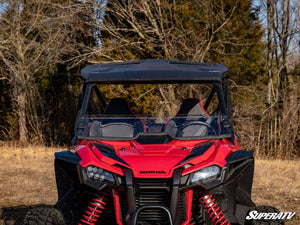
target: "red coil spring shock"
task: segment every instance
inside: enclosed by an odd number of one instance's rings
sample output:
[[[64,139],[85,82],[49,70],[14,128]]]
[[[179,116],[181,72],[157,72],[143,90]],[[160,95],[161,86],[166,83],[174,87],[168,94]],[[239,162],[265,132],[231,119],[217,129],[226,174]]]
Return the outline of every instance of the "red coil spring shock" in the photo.
[[[96,197],[93,199],[88,207],[87,212],[86,210],[84,216],[83,214],[83,219],[81,219],[78,225],[95,225],[100,216],[101,213],[102,215],[102,210],[104,210],[106,204],[107,198],[103,197],[107,194],[106,193],[102,193],[94,196]]]
[[[213,196],[208,193],[210,192],[202,192],[198,194],[200,196],[199,200],[201,205],[203,206],[206,212],[212,220],[214,223],[214,225],[230,225],[230,224],[221,210],[217,203],[212,197]]]

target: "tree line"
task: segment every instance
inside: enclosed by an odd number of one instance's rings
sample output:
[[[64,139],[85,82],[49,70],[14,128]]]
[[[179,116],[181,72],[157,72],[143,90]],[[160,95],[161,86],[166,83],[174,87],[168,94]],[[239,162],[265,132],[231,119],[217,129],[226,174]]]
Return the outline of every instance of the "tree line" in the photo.
[[[228,67],[230,72],[230,82],[234,104],[233,112],[235,129],[240,136],[244,147],[261,155],[269,155],[279,157],[288,157],[298,155],[300,147],[300,71],[299,6],[296,0],[263,0],[259,1],[243,0],[209,0],[199,1],[177,0],[85,0],[4,0],[0,4],[0,139],[4,141],[17,139],[22,142],[69,143],[72,138],[77,109],[77,101],[81,88],[80,69],[89,64],[150,58],[158,58],[221,63]],[[164,89],[166,94],[177,104],[174,90]],[[136,90],[136,95],[142,95],[144,90]],[[152,102],[145,102],[145,107]]]

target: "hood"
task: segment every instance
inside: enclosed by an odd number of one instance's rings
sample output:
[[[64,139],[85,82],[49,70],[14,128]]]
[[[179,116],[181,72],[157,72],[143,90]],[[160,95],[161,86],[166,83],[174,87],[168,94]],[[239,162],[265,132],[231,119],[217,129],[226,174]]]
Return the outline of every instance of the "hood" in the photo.
[[[111,166],[120,168],[120,166],[130,168],[133,172],[135,178],[165,178],[172,177],[174,169],[185,166],[184,168],[203,163],[207,164],[207,160],[211,160],[215,159],[216,150],[220,144],[220,140],[199,140],[187,141],[175,140],[165,144],[140,144],[134,141],[123,142],[119,141],[100,141],[92,143],[92,150],[100,161]],[[222,164],[222,162],[216,162]]]

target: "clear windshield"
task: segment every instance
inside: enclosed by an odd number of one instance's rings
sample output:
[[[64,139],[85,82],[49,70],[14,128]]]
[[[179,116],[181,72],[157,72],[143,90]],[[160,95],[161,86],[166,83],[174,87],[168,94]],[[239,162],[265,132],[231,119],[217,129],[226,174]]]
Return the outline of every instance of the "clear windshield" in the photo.
[[[232,134],[229,126],[227,116],[222,110],[219,93],[215,84],[209,84],[156,85],[147,85],[143,84],[135,85],[107,85],[92,84],[87,88],[86,101],[83,105],[82,114],[80,120],[86,125],[80,129],[79,135],[97,139],[133,139],[140,136],[159,135],[167,135],[173,138],[186,138],[190,139],[215,138]]]
[[[224,121],[227,121],[226,117],[213,117],[215,116],[206,117],[200,116],[202,117],[191,117],[193,118],[181,117],[166,118],[158,117],[134,117],[130,118],[126,117],[105,117],[90,119],[89,127],[86,130],[84,136],[93,137],[96,139],[114,138],[129,139],[133,139],[141,135],[148,135],[167,134],[171,137],[176,138],[181,138],[198,139],[201,137],[210,138],[211,135],[215,137],[228,134],[230,136],[230,130],[224,127]]]

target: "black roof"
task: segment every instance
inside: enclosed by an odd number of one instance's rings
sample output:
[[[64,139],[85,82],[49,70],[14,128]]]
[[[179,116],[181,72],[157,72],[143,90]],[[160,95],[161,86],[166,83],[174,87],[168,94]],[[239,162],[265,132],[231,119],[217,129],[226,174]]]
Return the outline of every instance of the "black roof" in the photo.
[[[219,64],[191,62],[159,59],[145,59],[147,60],[131,61],[111,63],[86,66],[81,72],[81,76],[88,82],[115,83],[177,83],[182,82],[186,83],[209,82],[222,82],[223,78],[227,76],[229,70],[224,66]]]

